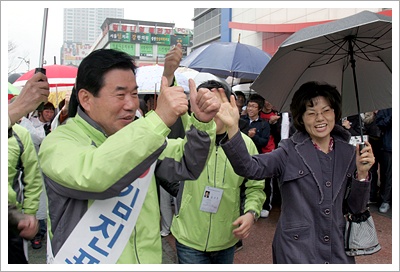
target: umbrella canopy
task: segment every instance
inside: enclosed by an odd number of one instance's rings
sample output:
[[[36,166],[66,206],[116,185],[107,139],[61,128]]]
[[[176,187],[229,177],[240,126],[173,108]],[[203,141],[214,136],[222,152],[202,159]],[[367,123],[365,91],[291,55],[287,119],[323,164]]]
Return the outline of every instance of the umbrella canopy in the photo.
[[[8,82],[8,94],[15,95],[19,95],[20,93],[20,89],[19,89],[11,84],[12,83]]]
[[[152,65],[148,66],[144,66],[137,68],[136,77],[138,88],[139,94],[152,94],[160,92],[161,80],[164,69],[164,67],[159,65]],[[188,79],[181,73],[175,72],[175,79],[178,85],[184,88],[185,93],[189,93],[189,86]]]
[[[290,105],[294,92],[304,83],[310,81],[321,81],[336,86],[342,96],[342,112],[344,116],[391,107],[392,103],[392,22],[391,17],[381,15],[367,11],[363,12],[341,19],[327,23],[302,29],[287,38],[280,46],[271,60],[252,85],[251,88],[261,95],[279,110],[284,112],[290,110]]]
[[[177,69],[177,73],[181,73],[182,74],[188,79],[190,78],[194,80],[196,85],[197,86],[206,81],[210,80],[214,80],[227,83],[225,79],[218,77],[210,73],[200,72],[197,71],[189,68],[184,67],[180,67]]]
[[[75,79],[77,75],[78,68],[74,66],[60,65],[51,65],[47,66],[43,66],[46,70],[46,74],[50,87],[50,88],[59,87],[72,87],[75,83]],[[14,82],[14,86],[22,88],[26,83],[35,73],[35,69],[32,69],[20,77]]]
[[[9,81],[8,84],[8,101],[10,101],[14,96],[19,95],[20,91],[17,87],[13,86]]]
[[[226,42],[215,42],[198,48],[188,55],[185,59],[181,61],[180,66],[187,67],[202,72],[210,73],[214,75],[226,78],[230,76],[237,78],[254,80],[257,77],[267,64],[271,58],[269,54],[253,46],[240,43]]]
[[[78,68],[74,66],[62,65],[50,65],[42,67],[46,70],[46,75],[48,79],[50,90],[49,88],[50,93],[48,99],[52,103],[57,107],[58,105],[64,98],[67,92],[71,91],[74,85],[77,74]],[[36,69],[32,69],[20,77],[12,84],[21,90],[26,83],[35,73]]]

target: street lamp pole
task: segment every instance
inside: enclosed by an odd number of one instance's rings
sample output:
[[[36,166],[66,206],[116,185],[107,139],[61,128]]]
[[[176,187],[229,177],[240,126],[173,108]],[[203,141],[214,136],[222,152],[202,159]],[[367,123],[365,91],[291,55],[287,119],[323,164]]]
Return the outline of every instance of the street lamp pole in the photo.
[[[23,60],[27,66],[28,68],[27,72],[28,71],[30,70],[30,60],[28,59],[27,61],[26,59],[22,57],[18,57],[18,58]]]

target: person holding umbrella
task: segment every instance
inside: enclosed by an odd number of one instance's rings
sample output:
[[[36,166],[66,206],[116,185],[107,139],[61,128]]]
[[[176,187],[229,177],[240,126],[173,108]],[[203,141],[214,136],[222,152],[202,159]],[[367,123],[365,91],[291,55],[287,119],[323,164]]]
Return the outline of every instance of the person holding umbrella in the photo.
[[[42,179],[35,150],[29,132],[20,126],[16,124],[21,118],[38,107],[42,103],[47,101],[49,93],[49,84],[46,75],[37,72],[31,79],[30,78],[22,89],[20,94],[8,105],[8,168],[9,176],[8,199],[8,226],[9,230],[8,242],[9,250],[8,263],[28,263],[24,251],[22,238],[29,240],[35,237],[39,229],[39,224],[35,214],[38,208],[39,196],[42,189]],[[15,181],[15,185],[25,184],[22,188],[13,186]],[[18,182],[21,177],[24,181]]]
[[[232,96],[230,103],[225,99],[217,115],[225,124],[228,128],[228,139],[221,145],[237,174],[252,179],[262,179],[273,176],[278,177],[282,200],[281,214],[277,225],[272,247],[274,263],[293,264],[335,263],[340,264],[355,263],[355,259],[346,255],[344,241],[345,219],[342,208],[348,179],[351,179],[351,189],[347,202],[353,212],[358,213],[366,209],[369,197],[370,183],[369,171],[375,160],[370,143],[365,142],[365,146],[362,150],[349,144],[350,135],[342,126],[335,124],[341,119],[341,97],[335,86],[324,83],[306,82],[294,94],[290,106],[294,124],[297,130],[289,139],[282,140],[277,149],[269,153],[250,156],[245,146],[237,125],[239,116],[235,102]]]
[[[13,102],[8,105],[8,128],[9,128],[20,120],[24,116],[33,111],[36,110],[39,105],[44,102],[47,102],[49,94],[49,84],[46,75],[41,73],[37,73],[30,78],[22,89],[19,95],[18,94]]]

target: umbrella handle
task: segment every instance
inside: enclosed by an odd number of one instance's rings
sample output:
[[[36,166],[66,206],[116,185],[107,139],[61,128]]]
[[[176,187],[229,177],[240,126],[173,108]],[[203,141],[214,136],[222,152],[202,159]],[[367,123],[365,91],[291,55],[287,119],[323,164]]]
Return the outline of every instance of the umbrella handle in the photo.
[[[42,67],[37,67],[39,68],[35,68],[35,74],[40,72],[44,74],[46,74],[46,69]],[[37,110],[39,111],[42,111],[44,108],[44,103],[43,102],[38,106]],[[44,80],[40,80],[38,81],[42,81]]]
[[[359,142],[359,150],[361,156],[361,150],[366,146],[364,141],[363,140],[360,144]],[[368,164],[368,162],[362,162],[362,164]]]
[[[362,141],[363,142],[359,143],[359,149],[361,155],[361,150],[365,147],[365,143]]]
[[[44,73],[42,74],[46,74],[46,69],[41,67],[37,67],[39,68],[35,68],[35,74],[39,72]]]

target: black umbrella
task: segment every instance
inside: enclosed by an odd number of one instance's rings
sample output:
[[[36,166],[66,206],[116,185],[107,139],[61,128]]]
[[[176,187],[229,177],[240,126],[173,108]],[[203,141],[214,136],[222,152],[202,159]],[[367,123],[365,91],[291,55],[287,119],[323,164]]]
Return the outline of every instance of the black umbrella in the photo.
[[[336,86],[342,96],[342,115],[347,116],[380,109],[392,107],[392,18],[368,11],[364,11],[357,14],[334,21],[301,29],[289,37],[282,43],[273,57],[251,87],[281,111],[289,111],[290,105],[294,92],[304,83],[310,81],[322,81]]]

